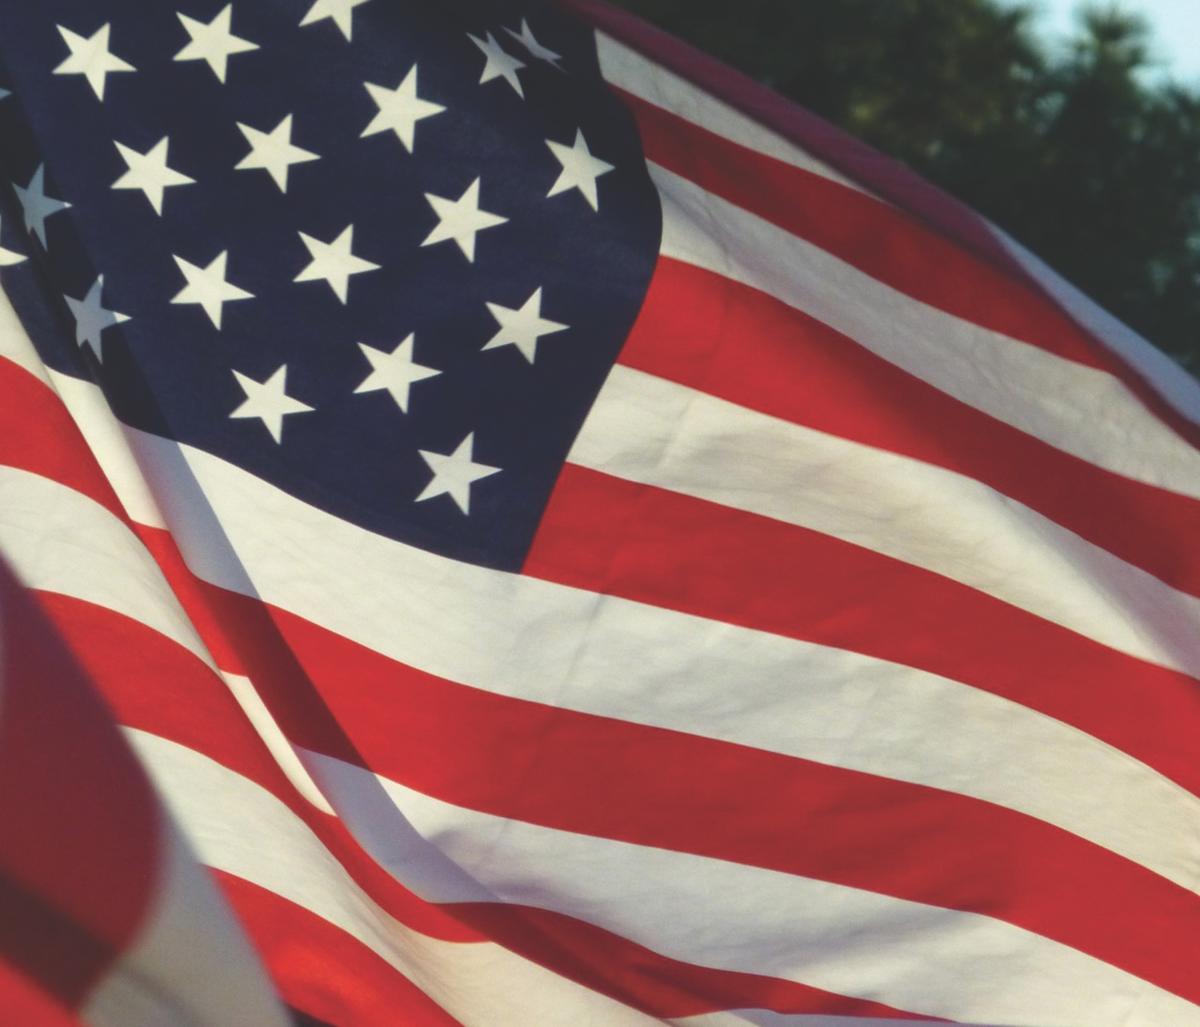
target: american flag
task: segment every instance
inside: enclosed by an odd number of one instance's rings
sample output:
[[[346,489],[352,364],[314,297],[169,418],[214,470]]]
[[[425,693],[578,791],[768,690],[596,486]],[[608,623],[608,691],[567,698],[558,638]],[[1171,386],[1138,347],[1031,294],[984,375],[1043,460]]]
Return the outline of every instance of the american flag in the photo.
[[[636,1025],[711,1027],[957,1022],[1035,1027],[1200,1026],[1200,386],[995,227],[891,162],[682,45],[593,0],[175,0],[0,0],[0,177],[0,449],[0,550],[28,592],[4,585],[0,743],[0,799],[0,1020],[45,1024]]]

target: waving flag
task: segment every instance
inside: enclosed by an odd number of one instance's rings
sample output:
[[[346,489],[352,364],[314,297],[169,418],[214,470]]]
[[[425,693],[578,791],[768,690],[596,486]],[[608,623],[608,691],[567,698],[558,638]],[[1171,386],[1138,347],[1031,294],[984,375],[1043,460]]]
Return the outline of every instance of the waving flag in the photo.
[[[282,998],[305,1022],[357,1025],[771,1025],[953,1021],[1035,1027],[1200,1025],[1200,449],[1200,387],[985,221],[878,155],[638,22],[587,0],[519,2],[0,0],[0,282],[0,549],[65,638],[220,889]],[[137,1023],[136,1007],[93,1015],[95,980],[66,988],[50,973],[19,978],[94,1022]],[[0,950],[18,972],[25,958],[19,929]],[[41,800],[32,785],[4,799],[18,811]],[[207,977],[215,1010],[230,982],[217,971]],[[0,1010],[25,995],[0,975]],[[73,742],[45,742],[66,773]],[[107,816],[127,823],[119,788]]]

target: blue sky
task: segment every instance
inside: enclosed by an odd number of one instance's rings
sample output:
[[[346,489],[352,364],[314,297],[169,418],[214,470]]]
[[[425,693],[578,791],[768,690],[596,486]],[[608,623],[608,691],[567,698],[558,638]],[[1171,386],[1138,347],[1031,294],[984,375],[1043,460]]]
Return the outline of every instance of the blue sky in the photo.
[[[1154,27],[1155,55],[1163,61],[1165,71],[1175,78],[1190,85],[1200,87],[1200,0],[1118,0],[1117,6],[1144,15]],[[1075,13],[1083,4],[1078,0],[1029,0],[1040,12],[1039,26],[1052,37],[1069,33],[1076,24]]]

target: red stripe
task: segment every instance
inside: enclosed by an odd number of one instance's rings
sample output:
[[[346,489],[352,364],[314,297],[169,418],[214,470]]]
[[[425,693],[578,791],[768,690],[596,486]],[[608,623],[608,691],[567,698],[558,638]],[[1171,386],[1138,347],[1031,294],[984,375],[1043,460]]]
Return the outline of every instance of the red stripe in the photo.
[[[687,264],[660,258],[641,312],[620,355],[620,363],[785,420],[951,470],[983,482],[1174,587],[1200,596],[1200,549],[1193,540],[1200,515],[1199,501],[1131,480],[1063,452],[949,396],[882,359],[832,329],[764,293]]]
[[[29,372],[7,359],[0,357],[0,459],[0,465],[31,471],[80,491],[118,516],[124,518],[124,510],[112,487],[92,455],[86,441],[58,395],[46,384]]]
[[[17,1027],[86,1027],[61,1002],[23,974],[6,964],[4,960],[0,958],[0,1023]]]
[[[71,658],[66,647],[7,571],[0,565],[0,682],[3,696],[0,723],[0,957],[67,1004],[77,1003],[132,941],[152,902],[159,871],[159,810],[148,782],[112,724],[111,716]]]
[[[390,914],[417,931],[449,941],[468,943],[493,938],[529,960],[653,1015],[679,1016],[728,1008],[766,1008],[786,1012],[832,1012],[861,1008],[863,1015],[910,1016],[887,1007],[772,978],[697,967],[654,953],[578,920],[505,904],[486,912],[474,905],[427,904],[402,887],[365,854],[339,821],[320,813],[295,794],[245,722],[230,715],[228,695],[210,672],[185,650],[133,621],[76,599],[40,594],[62,631],[89,661],[89,667],[122,722],[190,747],[265,787],[304,820],[363,889]],[[432,680],[279,610],[269,611],[297,655],[289,666],[258,665],[264,654],[251,657],[249,670],[275,712],[297,742],[319,749],[322,740],[336,746],[341,735],[328,736],[322,722],[307,724],[288,702],[302,678],[289,676],[292,670],[323,685],[331,708],[371,747],[392,752],[401,743],[381,732],[375,704],[386,712],[387,723],[402,726],[403,693],[396,691],[406,681]],[[231,621],[257,602],[206,585],[213,606],[223,604]],[[414,706],[415,724],[429,724]],[[439,687],[474,691],[438,681]],[[530,924],[552,925],[532,932]]]
[[[319,917],[277,895],[233,875],[217,871],[216,878],[262,958],[286,1003],[331,1024],[364,1027],[455,1027],[459,1024],[399,971],[353,937]]]
[[[726,1009],[762,1009],[784,1014],[834,1015],[901,1019],[940,1020],[926,1015],[910,1013],[867,1000],[841,996],[801,984],[757,975],[703,968],[667,958],[602,929],[546,910],[481,903],[452,905],[457,914],[508,947],[544,964],[552,955],[561,974],[658,1018],[675,1019]],[[641,978],[633,981],[629,967],[641,967]]]
[[[475,926],[481,934],[540,965],[553,966],[562,976],[655,1017],[676,1019],[731,1008],[760,1008],[782,1013],[822,1013],[827,1015],[927,1019],[876,1003],[834,995],[794,983],[761,976],[713,970],[665,958],[609,932],[545,910],[488,903],[451,905],[454,915]],[[217,871],[217,877],[288,1003],[330,1023],[362,1025],[450,1025],[456,1022],[362,943],[302,908],[237,877]],[[639,965],[647,969],[642,987],[632,986],[620,967]]]
[[[1127,656],[947,578],[810,530],[569,465],[558,481],[526,565],[525,573],[578,587],[857,652],[936,673],[1006,697],[1068,723],[1125,751],[1200,795],[1200,767],[1195,758],[1195,739],[1200,736],[1200,709],[1195,678]]]

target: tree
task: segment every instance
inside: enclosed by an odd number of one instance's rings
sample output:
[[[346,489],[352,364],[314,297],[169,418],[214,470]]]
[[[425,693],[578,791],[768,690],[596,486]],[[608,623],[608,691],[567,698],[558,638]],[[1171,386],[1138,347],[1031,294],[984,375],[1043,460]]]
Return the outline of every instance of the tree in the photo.
[[[1001,7],[991,0],[745,0],[615,0],[747,72],[918,171],[991,218],[1117,315],[1196,372],[1200,366],[1200,96],[1171,83],[1147,84],[1148,30],[1144,22],[1111,8],[1089,9],[1071,48],[1052,56],[1031,33],[1031,9]]]

